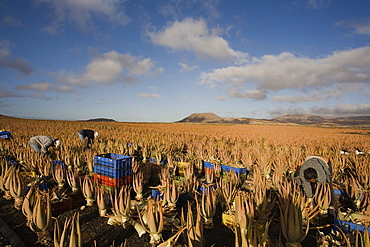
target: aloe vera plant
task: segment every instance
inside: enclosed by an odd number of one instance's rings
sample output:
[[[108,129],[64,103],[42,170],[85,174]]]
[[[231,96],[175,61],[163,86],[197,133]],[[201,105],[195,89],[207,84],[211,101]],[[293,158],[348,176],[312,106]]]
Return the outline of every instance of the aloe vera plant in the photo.
[[[109,199],[108,195],[105,190],[102,186],[97,186],[96,189],[96,201],[99,211],[99,215],[103,217],[106,216],[107,212],[107,210]]]
[[[316,205],[321,205],[319,206],[320,212],[321,214],[326,215],[328,212],[329,207],[331,206],[332,195],[332,191],[330,185],[326,183],[321,183],[323,184],[319,184],[318,187],[315,192],[314,199]]]
[[[186,225],[187,246],[192,247],[203,247],[205,242],[204,237],[204,227],[199,205],[200,204],[196,203],[195,208],[195,217],[194,215],[191,206],[190,202],[188,202],[186,219],[184,219],[184,214],[182,217],[183,225]]]
[[[143,190],[144,184],[143,180],[144,180],[143,172],[133,173],[133,188],[136,194],[135,198],[137,199],[135,200],[141,201],[143,198]]]
[[[26,191],[26,185],[24,181],[24,179],[21,175],[19,170],[17,169],[11,169],[11,173],[9,178],[10,182],[9,192],[10,194],[14,199],[14,206],[17,210],[21,209],[23,203],[24,195]]]
[[[9,166],[5,163],[2,163],[0,178],[0,189],[5,193],[4,196],[5,199],[10,199],[12,198],[10,194],[11,179],[10,178],[11,174],[14,172],[15,168],[16,167],[12,166],[8,167]]]
[[[37,233],[38,238],[38,242],[45,244],[50,243],[51,239],[50,233],[48,229],[51,222],[52,215],[51,202],[50,197],[48,192],[38,191],[35,195],[35,200],[32,211],[31,215],[29,215],[30,223],[29,221],[29,226],[31,230]]]
[[[123,219],[119,220],[123,223],[127,222],[131,216],[131,209],[130,211],[131,203],[130,192],[131,188],[128,186],[122,186],[120,189],[116,190],[112,193],[111,192],[112,207],[112,211],[116,217],[117,215]]]
[[[149,199],[147,204],[147,208],[145,212],[144,213],[146,216],[147,222],[145,225],[144,220],[142,214],[141,214],[138,209],[138,214],[142,225],[147,232],[149,233],[150,237],[150,244],[154,245],[158,245],[162,240],[162,232],[164,224],[163,213],[162,203],[153,199]]]
[[[63,227],[62,229],[59,225],[59,220],[55,218],[54,229],[54,246],[57,247],[83,247],[79,215],[79,212],[76,212],[70,217],[66,219]]]
[[[57,164],[59,163],[55,164],[52,170],[52,174],[53,178],[58,185],[58,187],[63,188],[66,182],[66,172],[65,165],[63,164]]]
[[[201,214],[204,220],[204,228],[206,229],[210,229],[214,228],[214,224],[213,217],[215,216],[217,204],[217,197],[216,192],[214,189],[206,188],[202,193],[200,203],[200,208]]]
[[[164,194],[163,205],[168,207],[170,211],[171,210],[174,210],[176,206],[176,204],[179,198],[180,193],[179,189],[175,184],[174,180],[170,179],[168,179],[165,186],[165,190]]]
[[[301,194],[297,189],[297,185],[294,183],[287,182],[279,189],[279,206],[280,212],[281,230],[283,235],[287,242],[287,246],[301,246],[301,242],[305,239],[308,233],[310,224],[310,220],[314,217],[319,213],[318,209],[320,205],[316,205],[315,207],[310,207],[310,204],[305,195]]]
[[[66,179],[68,183],[68,184],[71,188],[72,189],[72,193],[77,193],[80,189],[80,185],[81,183],[79,174],[77,169],[75,168],[71,168],[66,171]]]
[[[86,206],[92,206],[95,201],[95,186],[93,180],[94,179],[90,176],[87,175],[83,178],[81,187],[82,189],[82,193],[85,198],[86,202]]]

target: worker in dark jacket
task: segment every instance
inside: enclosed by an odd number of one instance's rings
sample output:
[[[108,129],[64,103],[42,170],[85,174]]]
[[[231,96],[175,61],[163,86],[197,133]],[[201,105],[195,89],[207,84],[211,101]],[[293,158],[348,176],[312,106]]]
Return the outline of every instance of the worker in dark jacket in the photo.
[[[332,184],[332,167],[328,157],[322,156],[318,156],[312,155],[314,156],[308,156],[305,161],[303,165],[299,169],[298,175],[295,179],[302,187],[305,193],[308,198],[312,198],[315,193],[315,190],[318,184],[321,184],[325,182],[329,184],[331,192],[332,204],[334,203],[334,192]]]
[[[45,136],[39,135],[41,136],[35,136],[30,139],[29,143],[31,148],[35,150],[36,152],[40,152],[43,154],[49,154],[48,148],[51,147],[59,148],[57,147],[59,147],[61,143],[59,139],[55,139],[49,136]]]
[[[78,130],[78,134],[82,141],[82,143],[85,143],[86,141],[86,148],[90,149],[94,141],[94,137],[95,139],[99,134],[99,133],[89,129]]]

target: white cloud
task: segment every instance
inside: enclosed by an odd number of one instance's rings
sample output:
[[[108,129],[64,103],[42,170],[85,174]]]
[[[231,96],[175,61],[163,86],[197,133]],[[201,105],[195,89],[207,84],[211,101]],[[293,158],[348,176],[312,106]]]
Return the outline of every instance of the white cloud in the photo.
[[[38,2],[48,4],[51,8],[53,12],[56,19],[52,21],[46,29],[51,33],[58,32],[65,23],[74,25],[75,23],[79,27],[83,29],[90,29],[94,27],[94,17],[104,18],[110,21],[111,23],[121,25],[126,25],[131,19],[124,13],[118,10],[122,9],[122,1],[118,0],[57,0],[59,1],[51,0],[37,0]]]
[[[40,83],[36,83],[25,85],[24,84],[20,85],[17,86],[16,89],[21,90],[25,90],[44,91],[51,91],[71,93],[75,92],[75,90],[69,86],[64,85],[60,86],[56,86],[50,83],[46,82],[42,82]]]
[[[308,2],[307,2],[310,7],[314,9],[318,9],[328,6],[331,1],[332,0],[308,0]]]
[[[340,104],[333,108],[329,108],[323,107],[325,108],[321,109],[321,107],[313,107],[312,110],[314,112],[322,112],[323,109],[329,112],[327,114],[337,115],[341,116],[346,115],[356,116],[357,115],[370,115],[370,104],[359,104],[355,105],[349,104]]]
[[[227,92],[227,93],[229,97],[240,98],[247,98],[255,100],[263,100],[267,98],[266,91],[264,90],[256,90],[258,89],[250,90],[246,90],[242,91],[242,90],[233,89],[229,88]]]
[[[157,98],[162,97],[158,94],[153,94],[145,92],[138,94],[137,96],[141,98]]]
[[[8,91],[1,89],[0,90],[0,98],[4,98],[15,97],[22,97],[22,95],[9,91]]]
[[[323,95],[322,94],[314,93],[315,94],[306,95],[308,94],[289,96],[281,96],[277,95],[273,96],[273,98],[275,101],[284,102],[296,103],[301,102],[315,102],[323,99]]]
[[[40,83],[35,83],[27,85],[20,85],[15,88],[17,89],[24,90],[28,90],[43,91],[47,91],[51,89],[52,84],[47,82],[42,82]]]
[[[216,98],[220,101],[226,101],[226,98],[223,96],[219,96]]]
[[[99,86],[116,83],[122,83],[126,85],[138,83],[142,81],[137,77],[144,76],[153,76],[163,72],[163,68],[156,68],[153,62],[148,58],[141,59],[141,58],[133,56],[129,54],[122,54],[115,51],[110,51],[97,56],[92,59],[86,67],[84,73],[81,75],[68,74],[64,71],[59,71],[59,80],[66,83],[77,86],[84,87],[90,86],[92,82],[96,82]]]
[[[349,86],[336,87],[334,86],[327,90],[320,91],[316,91],[310,94],[311,93],[304,93],[300,95],[289,96],[287,95],[282,96],[278,95],[273,96],[274,101],[283,102],[295,103],[302,102],[315,102],[324,100],[325,102],[327,99],[336,98],[340,98],[343,94],[343,92],[356,91],[358,91],[356,86],[351,88],[350,84]]]
[[[227,41],[221,37],[209,30],[206,23],[203,19],[195,20],[191,18],[188,18],[182,21],[176,21],[165,27],[162,31],[156,32],[148,32],[148,34],[154,44],[170,48],[173,51],[185,51],[194,52],[198,58],[202,59],[213,58],[217,59],[221,61],[226,61],[244,59],[247,55],[247,54],[231,49]]]
[[[209,17],[218,19],[221,15],[218,10],[218,5],[220,1],[218,0],[204,0],[200,1],[178,0],[171,0],[169,1],[158,1],[162,4],[159,8],[159,12],[163,15],[172,19],[179,19],[183,17],[189,11],[194,12],[194,10],[208,14]]]
[[[55,88],[55,91],[65,93],[72,93],[76,92],[76,90],[68,86],[64,85],[60,86],[56,86]]]
[[[278,55],[266,55],[259,58],[254,58],[248,63],[242,66],[231,66],[214,70],[208,73],[202,73],[199,81],[203,84],[214,86],[221,85],[227,85],[229,92],[240,91],[242,87],[249,87],[253,86],[255,90],[262,92],[277,91],[288,89],[295,89],[316,90],[335,85],[346,83],[361,83],[367,85],[370,83],[370,46],[334,52],[333,54],[322,58],[312,59],[305,57],[298,57],[289,52],[285,52]],[[254,98],[255,94],[244,93],[244,98]],[[243,97],[242,92],[233,96]]]
[[[32,98],[38,99],[43,97],[43,94],[41,93],[35,93],[30,96]]]
[[[35,71],[32,67],[25,59],[21,58],[14,58],[12,54],[10,48],[11,45],[9,41],[4,40],[0,40],[0,68],[5,68],[15,70],[26,76],[31,74],[35,72]]]
[[[318,107],[316,106],[308,108],[307,109],[294,107],[286,108],[281,108],[269,111],[269,112],[272,117],[276,117],[289,114],[303,114],[316,115],[332,117],[355,116],[366,116],[370,115],[370,104],[359,104],[355,105],[347,104],[340,104],[333,107]]]
[[[370,35],[370,17],[367,18],[359,20],[351,20],[353,21],[346,20],[340,21],[335,24],[337,26],[343,26],[351,28],[353,28],[355,34],[364,35]]]
[[[181,71],[191,71],[198,68],[200,66],[194,65],[193,66],[183,63],[184,62],[180,62],[179,64],[181,67]]]
[[[1,19],[0,24],[8,26],[22,26],[22,25],[21,21],[16,18],[12,16],[5,16]]]

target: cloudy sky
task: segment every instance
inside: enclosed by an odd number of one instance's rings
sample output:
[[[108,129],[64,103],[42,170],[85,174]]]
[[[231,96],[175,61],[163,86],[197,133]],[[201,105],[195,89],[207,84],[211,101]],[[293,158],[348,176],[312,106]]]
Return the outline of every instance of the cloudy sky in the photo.
[[[161,1],[145,0],[1,0],[0,5],[0,114],[28,118],[78,120],[102,117],[131,122],[170,122],[177,121],[193,113],[212,112],[222,117],[272,118],[287,114],[310,114],[324,116],[351,116],[370,115],[370,0],[364,0],[231,0],[165,0]]]

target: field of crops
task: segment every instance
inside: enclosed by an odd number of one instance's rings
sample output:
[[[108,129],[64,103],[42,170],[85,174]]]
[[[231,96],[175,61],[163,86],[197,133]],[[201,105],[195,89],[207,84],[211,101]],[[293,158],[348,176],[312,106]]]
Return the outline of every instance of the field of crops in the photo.
[[[242,125],[133,123],[115,123],[30,120],[0,117],[0,128],[12,132],[13,139],[0,139],[1,156],[0,171],[0,216],[28,246],[95,246],[117,246],[122,245],[133,246],[331,246],[369,246],[369,234],[360,227],[366,227],[370,221],[370,156],[369,129]],[[308,155],[322,155],[330,158],[333,169],[332,177],[337,200],[334,210],[329,210],[330,189],[324,184],[318,188],[312,200],[307,198],[291,177]],[[113,173],[113,185],[103,184],[102,175],[97,173],[95,158],[104,154],[117,154],[128,157],[130,171],[119,178],[118,186]],[[44,156],[33,151],[29,146],[29,138],[39,135],[45,135],[60,139],[63,145],[58,149],[50,148],[50,155]],[[90,129],[100,132],[91,149],[86,149],[76,133],[81,129]],[[352,229],[345,229],[342,224],[350,225]]]

